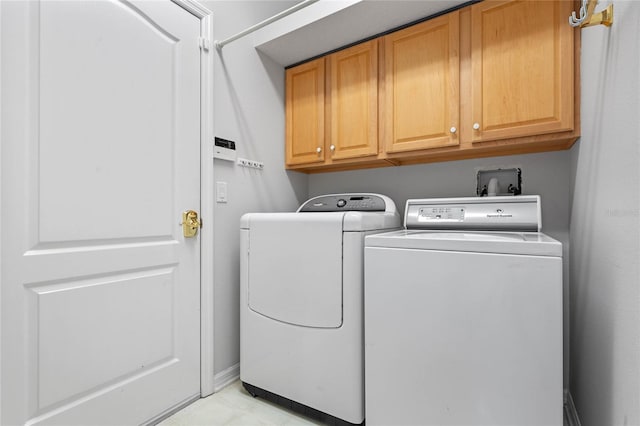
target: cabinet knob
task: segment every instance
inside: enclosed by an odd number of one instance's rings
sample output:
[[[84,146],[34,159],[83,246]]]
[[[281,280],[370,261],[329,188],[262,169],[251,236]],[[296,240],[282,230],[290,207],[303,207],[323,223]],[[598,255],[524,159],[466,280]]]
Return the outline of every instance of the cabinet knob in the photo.
[[[334,152],[336,148],[335,145],[331,144],[333,145],[330,145],[330,149],[333,153]]]
[[[480,128],[480,124],[476,122],[476,123],[473,124],[473,129],[475,130],[479,130]]]
[[[457,128],[455,127],[451,127],[450,130],[451,133],[454,134],[457,132]]]
[[[322,152],[322,148],[321,147],[317,147],[316,151],[317,153],[321,153]]]

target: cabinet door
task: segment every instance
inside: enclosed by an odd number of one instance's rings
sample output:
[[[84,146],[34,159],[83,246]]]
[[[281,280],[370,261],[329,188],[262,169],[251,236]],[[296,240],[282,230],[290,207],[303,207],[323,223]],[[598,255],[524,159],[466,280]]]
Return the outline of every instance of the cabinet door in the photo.
[[[384,101],[380,113],[383,124],[383,136],[386,152],[390,153],[448,146],[459,144],[458,130],[459,108],[459,11],[448,14],[388,35],[384,37]]]
[[[293,165],[320,162],[324,162],[324,144],[325,136],[324,132],[325,120],[324,112],[325,104],[325,58],[315,60],[286,70],[286,165]]]
[[[469,133],[473,142],[517,137],[573,130],[573,30],[567,22],[573,3],[569,1],[492,1],[488,0],[472,6],[472,90],[471,115],[463,125],[471,127]]]
[[[329,148],[332,159],[351,158],[378,154],[378,43],[376,39],[335,53],[329,56],[330,81],[330,125],[331,131]]]

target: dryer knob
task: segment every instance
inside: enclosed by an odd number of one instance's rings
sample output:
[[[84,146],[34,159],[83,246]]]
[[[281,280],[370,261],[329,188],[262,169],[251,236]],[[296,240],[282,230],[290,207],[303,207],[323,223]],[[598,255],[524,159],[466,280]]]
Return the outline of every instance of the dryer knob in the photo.
[[[346,200],[342,199],[339,199],[337,202],[337,207],[341,208],[345,206],[347,204]]]

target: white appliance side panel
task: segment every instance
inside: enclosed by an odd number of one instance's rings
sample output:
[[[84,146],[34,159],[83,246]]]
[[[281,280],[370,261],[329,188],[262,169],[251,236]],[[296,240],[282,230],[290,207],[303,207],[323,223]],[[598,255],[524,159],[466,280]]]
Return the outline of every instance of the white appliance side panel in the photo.
[[[563,425],[562,259],[549,257],[381,248],[366,247],[365,252],[365,372],[366,417],[368,425],[412,424],[431,425]]]
[[[250,218],[249,255],[249,305],[252,310],[273,319],[302,326],[336,328],[342,324],[342,229],[343,213],[289,213],[254,215]]]
[[[272,320],[249,309],[247,295],[248,262],[246,256],[249,238],[249,230],[241,230],[241,297],[240,372],[242,381],[280,395],[352,423],[359,424],[364,420],[363,281],[364,233],[349,232],[344,234],[344,319],[340,328],[317,328],[303,327]]]

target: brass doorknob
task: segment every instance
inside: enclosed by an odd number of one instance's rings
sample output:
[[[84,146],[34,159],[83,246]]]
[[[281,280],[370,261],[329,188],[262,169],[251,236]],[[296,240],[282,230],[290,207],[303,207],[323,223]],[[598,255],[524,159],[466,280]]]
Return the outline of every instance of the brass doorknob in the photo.
[[[183,234],[185,238],[190,238],[195,237],[199,229],[202,225],[201,221],[198,217],[198,213],[192,210],[188,210],[182,213],[182,218]]]

